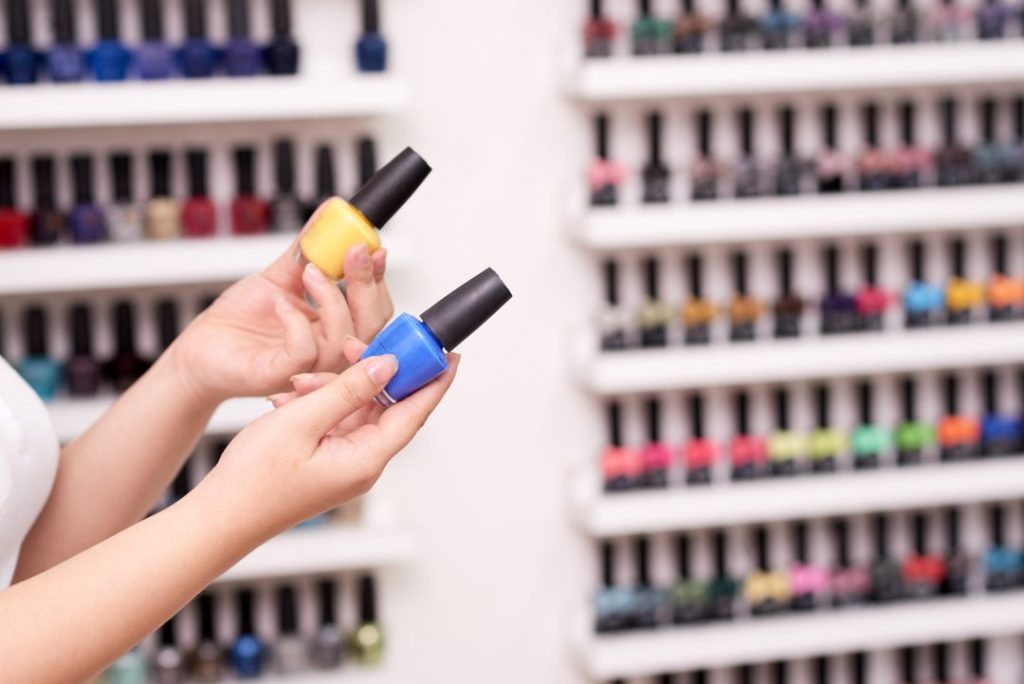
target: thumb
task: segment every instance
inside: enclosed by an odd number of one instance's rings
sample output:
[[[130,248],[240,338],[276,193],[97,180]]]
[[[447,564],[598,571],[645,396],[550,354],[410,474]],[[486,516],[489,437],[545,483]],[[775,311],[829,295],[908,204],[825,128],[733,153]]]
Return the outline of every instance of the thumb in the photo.
[[[384,388],[398,370],[398,361],[392,354],[367,358],[352,366],[332,382],[312,393],[291,402],[280,411],[293,414],[296,428],[317,441],[339,424],[344,419],[373,401],[374,397]]]

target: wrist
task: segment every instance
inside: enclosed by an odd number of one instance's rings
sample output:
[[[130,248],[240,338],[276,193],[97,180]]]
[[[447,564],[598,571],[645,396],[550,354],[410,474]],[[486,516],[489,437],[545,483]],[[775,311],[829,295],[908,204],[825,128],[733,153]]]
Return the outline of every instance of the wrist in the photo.
[[[188,355],[179,339],[159,357],[154,365],[153,370],[166,375],[170,381],[187,401],[198,409],[212,412],[217,406],[230,397],[217,392],[202,380],[195,364],[189,361]]]

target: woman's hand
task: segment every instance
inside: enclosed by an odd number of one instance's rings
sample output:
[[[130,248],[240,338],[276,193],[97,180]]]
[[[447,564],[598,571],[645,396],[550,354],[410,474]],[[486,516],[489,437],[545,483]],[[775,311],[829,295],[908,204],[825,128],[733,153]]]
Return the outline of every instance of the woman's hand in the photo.
[[[311,264],[304,268],[293,259],[297,239],[284,254],[259,274],[249,276],[230,287],[184,331],[168,353],[187,389],[200,402],[218,402],[231,397],[267,395],[287,388],[288,379],[295,374],[313,371],[340,372],[347,364],[340,347],[348,334],[368,342],[386,325],[393,313],[393,305],[384,279],[387,254],[384,248],[370,254],[366,245],[352,248],[345,258],[346,294]],[[308,293],[316,306],[308,305],[304,294]]]

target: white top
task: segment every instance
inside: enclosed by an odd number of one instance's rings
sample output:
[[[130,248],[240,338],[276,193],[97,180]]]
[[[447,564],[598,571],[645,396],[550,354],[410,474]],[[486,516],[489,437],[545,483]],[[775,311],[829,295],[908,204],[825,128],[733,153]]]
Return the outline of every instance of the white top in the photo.
[[[10,584],[16,566],[21,545],[48,498],[56,474],[59,452],[59,445],[52,422],[42,401],[1,356],[0,358],[0,590]]]

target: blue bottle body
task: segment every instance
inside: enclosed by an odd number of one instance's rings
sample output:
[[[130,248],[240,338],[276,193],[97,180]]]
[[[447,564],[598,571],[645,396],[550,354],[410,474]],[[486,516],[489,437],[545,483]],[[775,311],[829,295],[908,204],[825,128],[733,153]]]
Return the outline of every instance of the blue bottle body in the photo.
[[[22,360],[18,367],[18,371],[23,378],[44,401],[49,401],[55,396],[61,383],[62,374],[60,365],[50,358],[43,356],[28,356]]]
[[[37,79],[39,62],[38,55],[29,44],[15,44],[9,46],[5,61],[5,70],[8,82],[15,85],[36,83]]]
[[[73,82],[82,80],[86,70],[84,53],[75,45],[70,43],[60,43],[52,46],[50,50],[46,55],[46,67],[52,81],[57,82]]]
[[[207,40],[194,38],[186,40],[180,48],[178,57],[183,75],[187,78],[206,78],[212,76],[215,71],[218,60],[217,49]]]
[[[384,406],[390,406],[415,392],[445,372],[449,365],[442,345],[424,323],[412,315],[403,313],[394,320],[374,339],[363,353],[362,358],[391,354],[397,358],[400,368],[376,400]]]
[[[908,316],[922,323],[927,323],[931,316],[942,311],[944,303],[944,292],[936,286],[919,281],[913,281],[907,288],[904,294],[904,307]]]
[[[231,658],[236,675],[240,678],[246,679],[259,677],[262,672],[264,647],[262,643],[256,636],[249,634],[242,634],[231,648]]]
[[[368,72],[381,72],[386,70],[387,62],[387,45],[381,34],[376,32],[364,33],[358,42],[356,47],[357,57],[357,64],[359,71]]]
[[[299,62],[299,48],[295,41],[287,38],[275,38],[265,49],[264,56],[267,72],[273,75],[293,75],[298,72]]]
[[[100,208],[94,205],[78,205],[71,212],[68,217],[71,236],[75,243],[91,243],[105,241],[108,235],[105,216]]]
[[[109,684],[145,684],[148,680],[148,673],[149,667],[137,648],[130,651],[112,664],[105,673],[105,681]]]
[[[262,56],[259,49],[251,40],[243,38],[233,38],[226,45],[224,51],[224,64],[226,72],[229,76],[254,76],[260,73],[262,65]]]
[[[173,52],[167,44],[157,41],[148,41],[140,45],[135,56],[139,77],[145,80],[156,80],[170,78],[173,68]]]
[[[131,53],[123,44],[116,40],[100,40],[90,54],[90,66],[96,80],[101,82],[122,81],[126,79],[129,65],[131,60]]]

